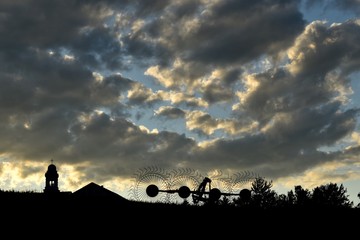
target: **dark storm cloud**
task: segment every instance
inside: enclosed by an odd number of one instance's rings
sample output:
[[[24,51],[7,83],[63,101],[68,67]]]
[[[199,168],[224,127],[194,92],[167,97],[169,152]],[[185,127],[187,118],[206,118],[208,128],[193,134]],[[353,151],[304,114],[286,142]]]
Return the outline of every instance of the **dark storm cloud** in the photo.
[[[194,141],[178,134],[164,131],[158,134],[149,134],[140,130],[138,127],[122,119],[113,121],[104,114],[96,115],[86,127],[76,126],[73,130],[77,136],[77,140],[72,146],[72,151],[69,156],[60,156],[63,157],[72,157],[74,161],[91,161],[92,163],[89,169],[80,170],[85,174],[89,174],[88,178],[94,174],[94,170],[98,169],[100,173],[104,171],[108,173],[101,178],[110,179],[117,176],[131,176],[137,170],[145,166],[154,165],[169,168],[173,168],[178,162],[189,158],[190,152],[195,145]]]
[[[83,97],[88,94],[88,87],[83,88],[93,79],[91,73],[76,63],[69,63],[58,58],[50,56],[47,52],[35,49],[24,50],[17,62],[13,58],[9,61],[4,58],[0,58],[1,81],[2,87],[0,90],[2,99],[0,111],[4,111],[24,113],[28,113],[48,108],[56,105],[69,106],[72,104],[82,105]],[[57,102],[60,98],[64,102]]]
[[[340,151],[328,154],[320,151],[320,147],[332,146],[337,142],[350,134],[355,130],[359,109],[351,109],[344,110],[344,104],[350,92],[348,91],[350,87],[349,75],[360,68],[358,59],[359,43],[359,23],[350,21],[342,24],[328,27],[322,22],[314,22],[307,27],[303,34],[298,37],[293,47],[289,49],[290,64],[285,68],[252,75],[250,80],[257,83],[257,87],[242,100],[240,110],[244,114],[258,121],[263,131],[259,134],[246,136],[240,139],[230,140],[220,140],[208,145],[200,154],[209,166],[221,160],[224,165],[249,167],[276,177],[303,171],[320,163],[336,159],[341,162]]]
[[[191,8],[183,6],[190,3],[187,1],[171,5],[163,11],[159,11],[157,16],[146,20],[142,26],[133,31],[122,40],[130,45],[136,43],[136,47],[129,49],[130,53],[135,53],[139,57],[152,55],[154,62],[163,67],[168,67],[172,65],[174,60],[179,59],[193,67],[186,66],[187,70],[181,70],[182,66],[175,67],[173,84],[169,86],[179,85],[179,78],[182,83],[191,85],[194,79],[207,75],[214,66],[222,66],[247,63],[256,60],[264,54],[276,55],[280,50],[284,50],[291,45],[296,36],[303,30],[305,22],[298,8],[298,1],[273,1],[263,0],[261,1],[221,1],[209,4],[199,3]],[[179,17],[179,8],[183,9]],[[188,9],[186,15],[184,9]]]
[[[1,88],[1,107],[0,111],[4,111],[25,113],[31,113],[57,107],[64,108],[75,109],[78,111],[91,111],[96,106],[100,106],[105,107],[117,104],[120,92],[128,90],[131,87],[132,81],[117,75],[104,78],[102,81],[96,81],[92,73],[86,69],[77,61],[66,61],[50,55],[46,52],[36,51],[25,51],[28,56],[25,61],[21,60],[17,62],[13,62],[14,69],[2,68],[2,77],[1,81],[3,88]],[[7,65],[6,59],[1,59],[5,66]]]
[[[158,95],[151,90],[151,89],[146,87],[141,84],[135,84],[133,89],[128,93],[128,103],[130,106],[133,105],[138,105],[148,107],[150,107],[159,102],[163,99]]]
[[[74,39],[73,45],[70,45],[69,47],[71,51],[82,63],[94,68],[95,67],[103,66],[105,69],[116,70],[121,69],[122,67],[126,68],[122,63],[122,51],[119,44],[115,34],[111,32],[110,28],[100,27],[96,27],[98,28],[86,31],[82,34],[76,39]]]
[[[141,62],[143,57],[155,59],[159,62],[172,61],[173,57],[179,57],[193,61],[199,61],[208,64],[211,57],[212,64],[220,64],[238,61],[242,62],[251,60],[264,53],[271,53],[289,46],[295,35],[302,30],[304,23],[301,15],[298,11],[296,1],[260,1],[243,4],[238,1],[228,1],[211,5],[206,5],[196,1],[157,1],[149,3],[145,1],[101,1],[69,1],[65,3],[61,1],[49,1],[6,1],[1,3],[0,33],[3,37],[0,41],[0,46],[8,51],[32,47],[56,50],[67,49],[84,63],[92,67],[104,66],[109,69],[126,68],[122,59],[126,54],[136,54]],[[134,11],[139,18],[143,17],[147,24],[138,31],[117,39],[118,32],[111,24],[111,17],[125,9]],[[130,29],[132,23],[138,19],[128,15],[130,23],[124,27]],[[194,21],[199,21],[198,26],[183,26]],[[288,29],[280,34],[276,29]],[[104,21],[109,21],[108,25],[104,27]],[[126,45],[121,47],[119,40]],[[189,32],[184,32],[185,28],[189,28]],[[258,31],[251,31],[250,26]],[[172,27],[167,24],[173,22]],[[119,31],[127,31],[125,28]],[[251,14],[246,13],[251,10]]]
[[[340,139],[352,132],[356,125],[356,118],[359,114],[359,110],[351,110],[339,113],[339,106],[336,104],[330,104],[319,111],[318,109],[304,109],[293,113],[287,118],[277,121],[271,129],[262,134],[250,135],[240,139],[232,140],[220,140],[205,148],[203,152],[199,152],[198,158],[199,162],[194,162],[193,164],[211,169],[212,165],[217,165],[219,169],[229,167],[243,169],[250,169],[268,177],[274,178],[286,176],[304,171],[319,164],[332,160],[337,156],[341,159],[337,152],[329,154],[319,151],[318,148],[325,146],[330,146]]]
[[[107,114],[102,113],[90,115],[88,119],[83,122],[79,122],[71,127],[70,131],[76,138],[72,145],[73,152],[70,152],[70,156],[78,156],[78,158],[72,160],[82,161],[86,159],[93,161],[100,159],[104,162],[109,161],[109,159],[115,160],[114,155],[119,159],[133,158],[138,153],[138,149],[147,149],[146,144],[152,140],[150,140],[151,136],[147,136],[145,133],[141,132],[139,128],[122,118],[119,118],[112,120]]]
[[[340,139],[341,139],[353,131],[356,125],[356,118],[359,112],[358,108],[340,112],[341,104],[338,102],[331,102],[321,106],[317,106],[314,108],[305,108],[294,111],[283,119],[276,121],[272,127],[266,132],[269,137],[279,143],[286,143],[289,147],[292,145],[305,149],[315,150],[321,146],[330,146]]]
[[[298,1],[276,1],[221,1],[209,7],[202,12],[195,12],[180,19],[174,13],[178,7],[182,7],[181,3],[168,10],[163,12],[161,16],[147,23],[137,34],[131,37],[131,41],[136,40],[147,44],[146,39],[155,39],[163,38],[166,50],[172,53],[170,56],[178,56],[188,61],[199,61],[205,63],[218,64],[220,65],[229,63],[250,61],[265,53],[275,53],[279,50],[285,48],[291,44],[295,37],[303,28],[305,23],[300,12],[297,8]],[[183,24],[189,24],[189,28],[188,32],[184,32]],[[196,7],[201,10],[201,4]],[[186,0],[185,4],[189,4]]]
[[[235,1],[221,1],[209,10],[209,14],[204,17],[201,21],[201,25],[194,35],[185,42],[188,44],[186,52],[190,54],[185,54],[184,59],[201,61],[207,63],[220,63],[229,64],[235,61],[246,62],[253,60],[263,54],[272,54],[291,45],[294,37],[302,31],[305,23],[297,7],[298,1]]]
[[[358,70],[359,65],[360,47],[359,43],[360,39],[360,26],[358,22],[350,20],[341,24],[328,27],[323,22],[314,22],[307,26],[305,33],[299,38],[295,45],[294,51],[290,54],[295,56],[290,56],[298,69],[301,73],[301,75],[313,75],[313,76],[321,74],[323,75],[339,66],[345,75]],[[304,58],[298,58],[299,54],[304,54]],[[310,49],[309,46],[313,46]]]
[[[212,83],[214,84],[208,84],[203,90],[203,98],[210,104],[218,102],[226,101],[226,102],[232,99],[233,99],[234,95],[232,89],[228,87],[224,86],[220,84]]]
[[[238,69],[232,69],[228,71],[227,71],[223,77],[223,81],[226,85],[230,85],[235,82],[239,79],[241,75],[241,71]]]
[[[174,119],[183,118],[185,115],[185,111],[179,108],[168,106],[162,106],[164,107],[160,107],[157,111],[155,111],[156,116],[168,118],[166,119]]]
[[[94,103],[100,106],[111,106],[119,104],[119,98],[121,94],[131,89],[137,85],[137,83],[129,79],[125,78],[120,75],[111,75],[106,77],[99,81],[95,81],[91,87],[91,96]]]
[[[136,31],[131,31],[131,34],[122,38],[130,55],[135,56],[137,61],[143,61],[144,57],[152,59],[157,63],[163,66],[167,66],[176,56],[176,50],[171,47],[173,41],[180,37],[178,31],[183,31],[182,19],[187,20],[193,19],[194,15],[199,12],[199,9],[204,8],[199,0],[172,1],[166,0],[164,1],[158,0],[156,1],[141,1],[131,2],[130,4],[134,10],[134,14],[132,15],[139,17],[134,19],[133,16],[128,16],[132,22],[136,21],[140,19],[145,21],[145,25]],[[162,38],[166,41],[158,41]],[[182,20],[178,23],[179,19]]]
[[[169,168],[184,166],[208,169],[218,168],[251,169],[274,176],[285,176],[333,159],[336,154],[326,154],[318,149],[337,142],[354,130],[358,109],[343,109],[349,83],[348,75],[359,69],[359,25],[355,20],[329,27],[316,21],[304,30],[305,22],[298,8],[299,0],[222,1],[56,1],[38,0],[0,2],[0,154],[17,160],[42,161],[53,158],[65,163],[85,164],[79,167],[87,181],[110,180],[114,177],[132,175],[137,169],[151,165]],[[272,69],[251,75],[256,87],[248,91],[244,87],[244,95],[236,111],[247,119],[218,119],[202,111],[193,111],[193,128],[211,134],[219,129],[242,136],[238,138],[214,140],[210,143],[199,143],[183,134],[152,129],[134,123],[130,118],[133,104],[139,107],[139,116],[146,116],[145,112],[163,101],[173,104],[172,108],[159,108],[157,115],[173,118],[188,117],[188,112],[175,107],[180,106],[208,109],[207,102],[197,97],[202,94],[209,103],[229,102],[237,89],[231,89],[235,84],[249,77],[244,69],[246,64],[265,56],[275,56],[290,47],[289,64],[282,68]],[[168,89],[184,90],[183,85],[188,86],[191,92],[177,92],[155,91],[146,85],[113,72],[128,69],[139,62]],[[260,126],[250,133],[242,128],[258,122]],[[224,71],[220,77],[210,78],[215,70]],[[24,176],[36,172],[35,167],[24,171]],[[195,81],[209,82],[200,86]]]
[[[258,173],[266,177],[275,178],[303,171],[310,167],[318,164],[322,161],[326,161],[330,159],[325,157],[323,153],[315,151],[303,151],[303,155],[298,147],[292,148],[285,143],[282,144],[268,137],[264,134],[259,134],[255,135],[250,135],[240,139],[232,140],[219,140],[209,146],[198,152],[198,161],[191,163],[199,168],[210,169],[215,165],[220,169],[232,168],[237,169],[250,170]]]
[[[281,70],[277,70],[275,73],[271,72],[264,73],[257,75],[254,77],[261,85],[247,97],[242,103],[241,109],[248,115],[259,121],[260,126],[264,126],[279,113],[290,113],[299,109],[320,106],[327,103],[329,101],[337,94],[337,89],[333,89],[331,84],[324,79],[324,76],[320,77],[317,76],[313,77],[293,77],[285,71]],[[346,80],[344,84],[349,84]],[[340,78],[340,84],[343,82]]]
[[[79,114],[74,108],[73,110],[57,108],[25,116],[13,116],[12,122],[6,126],[2,125],[1,152],[5,152],[15,156],[24,158],[35,161],[42,161],[51,157],[62,160],[64,162],[76,162],[88,159],[88,154],[92,154],[92,151],[102,153],[102,145],[110,142],[104,141],[100,144],[102,137],[95,135],[85,135],[88,137],[92,137],[95,139],[82,139],[83,133],[99,131],[99,134],[107,134],[100,129],[96,128],[96,124],[104,123],[96,118],[91,118],[93,121],[82,123],[79,119]],[[102,136],[110,141],[112,140],[112,136]],[[97,146],[90,144],[95,140],[100,142],[96,142]],[[83,131],[79,131],[80,126],[84,127]],[[24,124],[28,124],[29,127],[24,127]],[[93,154],[94,158],[99,154]],[[84,118],[89,117],[84,114]],[[116,125],[111,127],[120,127]],[[111,131],[115,134],[117,131]]]
[[[99,3],[98,6],[89,4],[82,4],[78,1],[72,0],[66,2],[60,1],[47,1],[43,0],[35,1],[3,1],[0,3],[1,15],[0,22],[1,20],[1,45],[10,47],[13,46],[17,47],[22,46],[48,47],[59,46],[70,44],[71,45],[74,38],[78,36],[80,29],[84,27],[90,27],[98,25],[100,20],[104,19],[105,5]]]
[[[1,117],[0,129],[2,133],[1,142],[1,152],[23,157],[30,160],[41,161],[49,157],[49,155],[58,156],[77,138],[70,129],[78,124],[81,119],[97,110],[108,109],[114,117],[126,115],[126,111],[118,98],[134,85],[133,81],[117,75],[110,76],[99,79],[90,71],[75,60],[67,61],[58,56],[49,54],[40,50],[34,49],[23,52],[25,57],[17,62],[13,61],[17,68],[13,69],[7,66],[7,62],[3,59],[4,64],[0,67],[1,71],[0,105]]]
[[[0,45],[3,55],[11,58],[20,56],[25,49],[30,47],[34,48],[47,49],[59,52],[65,49],[78,58],[85,64],[99,68],[103,65],[111,69],[122,67],[121,66],[120,46],[111,28],[105,28],[102,23],[112,14],[110,7],[106,5],[106,2],[84,2],[72,0],[64,2],[62,1],[16,1],[2,1],[0,4],[0,34],[2,37],[0,41]],[[20,54],[15,56],[14,53]]]

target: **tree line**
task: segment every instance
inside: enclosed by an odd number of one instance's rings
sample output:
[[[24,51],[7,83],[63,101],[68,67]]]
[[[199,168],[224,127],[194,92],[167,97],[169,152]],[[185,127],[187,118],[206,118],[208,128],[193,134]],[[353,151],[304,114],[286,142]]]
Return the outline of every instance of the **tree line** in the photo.
[[[261,177],[257,177],[251,184],[250,193],[249,197],[243,198],[240,196],[232,199],[226,196],[224,196],[216,202],[211,204],[241,207],[245,207],[245,206],[264,209],[277,208],[360,208],[360,203],[356,205],[349,199],[349,195],[347,194],[347,190],[342,184],[332,183],[332,182],[318,186],[311,190],[304,188],[300,185],[296,185],[293,189],[287,192],[287,194],[278,194],[273,188],[273,182]],[[360,192],[357,196],[360,198]],[[188,204],[185,200],[184,204]]]

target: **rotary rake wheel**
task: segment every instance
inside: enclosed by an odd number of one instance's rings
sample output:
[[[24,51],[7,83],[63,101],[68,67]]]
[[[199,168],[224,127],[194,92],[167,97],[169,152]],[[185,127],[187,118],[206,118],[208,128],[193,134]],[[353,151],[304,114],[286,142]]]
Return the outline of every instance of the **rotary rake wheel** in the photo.
[[[224,177],[222,171],[218,171],[214,174],[210,175],[212,188],[216,188],[220,190],[221,192],[226,193],[232,193],[233,191],[231,181],[232,183],[232,178],[228,177]]]
[[[170,189],[170,187],[168,179],[169,177],[167,172],[160,168],[154,167],[148,167],[139,170],[135,175],[135,182],[130,190],[130,194],[131,198],[137,201],[150,202],[170,202],[170,194],[160,194],[162,195],[155,194],[158,188],[163,189]]]
[[[190,195],[190,191],[196,189],[202,181],[203,177],[201,174],[194,170],[189,168],[184,168],[182,169],[174,170],[170,172],[170,178],[169,185],[170,183],[170,188],[173,189],[177,190],[179,194],[172,194],[172,196],[171,201],[176,202],[183,202]]]
[[[237,196],[233,194],[236,193],[232,190],[237,189],[243,189],[238,192],[238,197],[239,197],[246,200],[246,199],[250,198],[250,191],[246,189],[251,189],[251,184],[255,179],[259,177],[259,175],[255,173],[247,171],[242,172],[234,173],[232,177],[228,179],[229,189],[231,190],[228,192],[232,194],[232,196]]]
[[[234,174],[232,178],[231,184],[231,188],[234,189],[238,189],[245,186],[249,188],[251,184],[257,177],[258,179],[259,175],[255,173],[247,171],[243,171],[245,172],[239,172]]]

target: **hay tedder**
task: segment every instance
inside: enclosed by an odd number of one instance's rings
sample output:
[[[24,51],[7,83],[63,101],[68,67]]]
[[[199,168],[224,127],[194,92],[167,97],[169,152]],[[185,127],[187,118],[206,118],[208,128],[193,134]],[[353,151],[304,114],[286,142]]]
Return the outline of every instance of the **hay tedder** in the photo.
[[[191,193],[193,203],[197,204],[199,202],[210,203],[214,203],[219,200],[221,196],[238,196],[246,201],[250,199],[251,194],[250,190],[245,188],[241,190],[238,194],[236,193],[227,193],[221,192],[220,188],[211,188],[211,179],[206,176],[196,190],[191,191],[189,187],[185,186],[181,186],[180,188],[172,190],[162,190],[158,188],[155,184],[151,184],[146,188],[146,192],[149,197],[156,197],[160,192],[171,193],[178,193],[179,197],[184,199],[188,198]],[[208,190],[206,190],[206,185],[208,185]]]
[[[229,198],[234,197],[240,197],[243,201],[247,201],[250,199],[251,193],[248,186],[258,176],[254,173],[248,172],[235,173],[230,177],[224,177],[221,172],[218,172],[209,177],[201,175],[196,171],[189,169],[180,169],[171,171],[167,171],[153,167],[151,168],[145,168],[139,171],[136,175],[134,184],[130,191],[131,198],[135,200],[141,201],[172,202],[180,200],[185,201],[191,196],[192,202],[195,204],[202,203],[204,204],[217,202],[220,198],[225,196]],[[237,191],[233,189],[242,189]]]

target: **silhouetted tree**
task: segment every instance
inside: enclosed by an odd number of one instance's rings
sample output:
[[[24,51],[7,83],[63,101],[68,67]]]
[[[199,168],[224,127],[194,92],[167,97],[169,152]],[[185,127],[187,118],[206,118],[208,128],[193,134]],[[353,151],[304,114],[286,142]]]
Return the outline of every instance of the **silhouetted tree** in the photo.
[[[317,206],[336,207],[342,207],[349,208],[353,206],[353,202],[348,199],[347,190],[341,183],[339,187],[336,183],[327,183],[329,184],[322,185],[315,188],[314,188],[312,196],[313,203]]]
[[[311,190],[305,189],[299,185],[298,185],[294,187],[295,194],[294,195],[294,200],[293,204],[297,206],[308,206],[311,202],[312,195],[310,191]]]
[[[293,191],[291,189],[289,192],[288,190],[287,196],[288,204],[290,205],[294,205],[296,201],[296,197]]]
[[[308,189],[304,189],[299,185],[298,185],[294,187],[294,190],[290,190],[287,194],[281,194],[277,196],[277,201],[276,206],[279,207],[283,207],[302,206],[309,205],[311,202],[311,193]]]
[[[289,197],[285,194],[281,194],[277,196],[276,205],[278,207],[287,207],[292,205],[293,204],[292,201],[290,201]]]
[[[251,204],[254,206],[264,208],[270,208],[276,206],[276,197],[277,195],[275,191],[271,189],[273,185],[272,181],[268,181],[261,177],[258,177],[252,182],[251,189],[252,194],[251,199]]]

